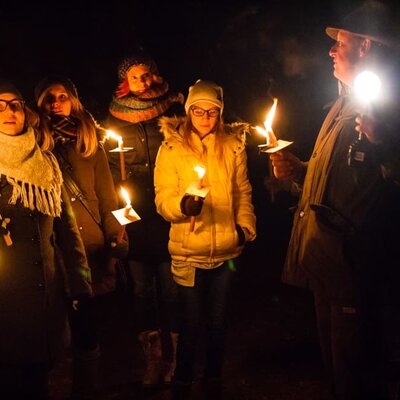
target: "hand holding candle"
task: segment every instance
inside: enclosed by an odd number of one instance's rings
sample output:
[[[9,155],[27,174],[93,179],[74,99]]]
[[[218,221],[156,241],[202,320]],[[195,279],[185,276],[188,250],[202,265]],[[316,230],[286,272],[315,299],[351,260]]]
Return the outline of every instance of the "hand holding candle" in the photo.
[[[198,174],[198,178],[197,189],[201,189],[203,185],[203,178],[205,174],[206,169],[200,166],[196,166],[194,169],[197,173]],[[190,221],[190,232],[192,232],[194,231],[195,221],[195,216],[191,216]],[[196,195],[195,197],[195,201],[199,201],[199,196]]]
[[[277,140],[272,128],[272,123],[276,112],[278,99],[274,97],[272,106],[267,114],[266,118],[264,122],[264,129],[258,126],[255,127],[256,131],[266,137],[266,143],[258,146],[262,152],[273,153],[283,149],[284,148],[293,143],[282,140]],[[272,161],[269,156],[268,160],[269,182],[269,190],[272,204],[275,200],[275,179],[273,171]]]

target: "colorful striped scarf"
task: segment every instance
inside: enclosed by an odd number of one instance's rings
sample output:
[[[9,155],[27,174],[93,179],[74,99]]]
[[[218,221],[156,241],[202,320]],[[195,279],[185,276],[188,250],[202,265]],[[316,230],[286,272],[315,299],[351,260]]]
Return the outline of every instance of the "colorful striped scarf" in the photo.
[[[120,98],[114,96],[109,108],[110,113],[116,118],[133,123],[137,123],[149,120],[164,114],[174,103],[183,103],[183,94],[175,94],[170,92],[167,82],[165,82],[155,84],[148,90],[139,96],[131,94]]]

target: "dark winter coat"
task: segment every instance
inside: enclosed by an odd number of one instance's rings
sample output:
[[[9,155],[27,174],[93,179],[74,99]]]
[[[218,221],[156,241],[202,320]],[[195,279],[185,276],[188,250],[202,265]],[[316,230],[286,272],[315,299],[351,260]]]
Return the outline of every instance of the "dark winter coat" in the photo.
[[[117,199],[106,155],[101,144],[94,155],[88,158],[84,158],[75,150],[75,142],[67,142],[65,143],[57,143],[54,152],[59,162],[64,179],[66,182],[66,172],[68,172],[79,188],[93,216],[88,211],[75,193],[71,193],[67,185],[67,190],[82,239],[84,244],[92,274],[93,286],[95,294],[106,292],[113,289],[114,271],[110,262],[110,244],[117,236],[121,225],[110,211],[118,209]]]
[[[132,195],[132,205],[142,219],[126,226],[129,235],[130,249],[128,258],[140,261],[158,263],[169,261],[168,244],[169,224],[157,213],[154,201],[155,197],[154,188],[154,169],[157,153],[163,138],[158,126],[158,118],[136,124],[118,119],[110,115],[105,123],[106,127],[113,130],[122,137],[125,147],[132,147],[133,149],[125,153],[125,160],[127,180],[124,184]],[[110,166],[115,184],[119,184],[121,180],[119,154],[107,151]],[[115,147],[115,142],[107,141],[105,148],[109,150]]]
[[[91,295],[90,274],[81,239],[65,192],[62,193],[63,205],[61,217],[56,219],[24,207],[20,204],[12,205],[8,203],[12,189],[3,176],[0,187],[0,207],[3,218],[11,218],[8,226],[13,244],[7,247],[0,234],[0,362],[5,364],[24,363],[52,363],[66,342],[66,316],[67,294],[74,298],[84,294]],[[63,262],[61,254],[65,256]]]

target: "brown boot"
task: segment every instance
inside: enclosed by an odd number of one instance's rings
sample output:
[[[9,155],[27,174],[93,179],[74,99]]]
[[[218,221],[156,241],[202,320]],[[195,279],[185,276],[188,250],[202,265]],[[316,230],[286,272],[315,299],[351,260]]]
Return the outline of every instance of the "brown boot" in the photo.
[[[161,344],[160,331],[146,331],[140,333],[138,337],[141,344],[143,348],[145,359],[145,371],[144,375],[142,379],[142,385],[147,387],[151,387],[160,384],[161,375],[162,355]]]
[[[178,333],[170,332],[171,342],[172,351],[171,360],[169,361],[165,361],[164,366],[164,376],[163,380],[165,385],[171,385],[174,374],[176,365],[176,354],[178,339]]]

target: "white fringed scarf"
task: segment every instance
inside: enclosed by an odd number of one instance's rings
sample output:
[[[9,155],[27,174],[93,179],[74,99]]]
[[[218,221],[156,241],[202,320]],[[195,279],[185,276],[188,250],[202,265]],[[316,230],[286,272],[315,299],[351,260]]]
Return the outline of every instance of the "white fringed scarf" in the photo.
[[[24,207],[34,210],[53,217],[60,216],[61,212],[61,192],[62,176],[56,159],[52,153],[41,151],[36,142],[34,131],[30,128],[25,134],[14,136],[10,136],[0,133],[0,176],[4,175],[13,188],[9,203],[16,204],[19,200]]]

